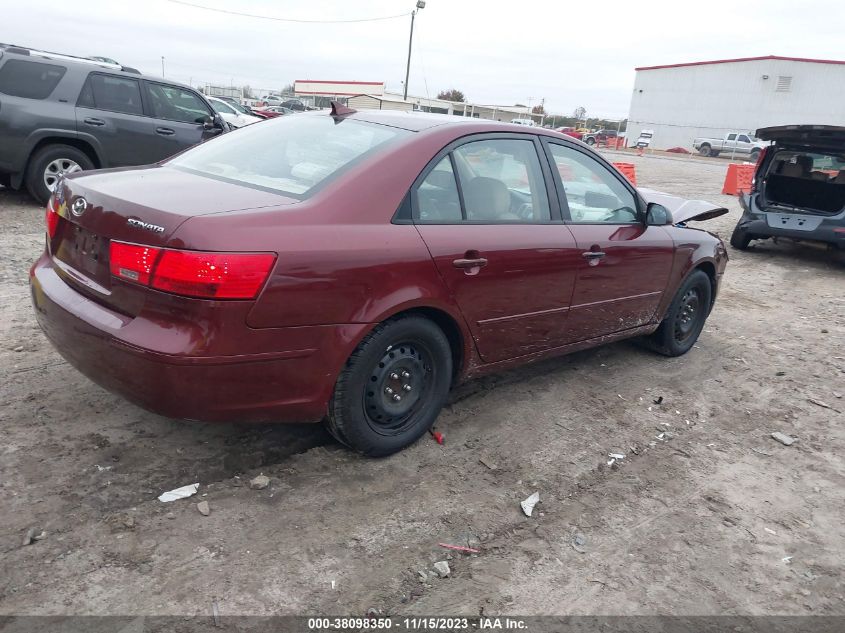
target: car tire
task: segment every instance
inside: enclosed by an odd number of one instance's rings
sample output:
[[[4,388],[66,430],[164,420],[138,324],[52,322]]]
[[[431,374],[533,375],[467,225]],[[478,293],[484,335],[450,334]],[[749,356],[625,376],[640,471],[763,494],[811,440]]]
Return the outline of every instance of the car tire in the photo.
[[[740,250],[746,250],[748,247],[752,238],[738,224],[734,229],[731,236],[730,243],[733,248]]]
[[[699,148],[699,154],[704,157],[708,157],[711,156],[711,146],[708,144],[702,144]]]
[[[55,178],[62,173],[72,173],[76,171],[93,169],[94,165],[90,158],[83,152],[77,148],[62,144],[52,144],[39,149],[30,159],[25,178],[26,187],[30,194],[42,204],[46,204],[52,192],[49,183],[51,176]]]
[[[685,354],[697,341],[711,308],[712,288],[709,276],[701,270],[695,270],[682,283],[667,311],[666,315],[657,330],[645,339],[649,346],[655,351],[663,355],[673,357]]]
[[[586,144],[591,146],[595,145],[596,141],[595,138],[591,137],[588,137],[585,142]]]
[[[428,319],[418,316],[407,316],[390,320],[378,325],[355,349],[339,376],[329,406],[327,424],[329,432],[343,444],[369,457],[387,456],[412,444],[430,429],[446,401],[451,384],[453,362],[450,344],[442,330]]]
[[[753,150],[750,154],[749,158],[751,163],[752,162],[756,164],[759,158],[760,154],[760,150]]]

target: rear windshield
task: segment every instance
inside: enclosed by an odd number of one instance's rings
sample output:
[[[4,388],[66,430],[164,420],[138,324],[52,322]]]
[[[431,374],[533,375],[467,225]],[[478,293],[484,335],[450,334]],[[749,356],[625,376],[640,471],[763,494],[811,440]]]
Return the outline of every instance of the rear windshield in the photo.
[[[807,178],[820,181],[834,180],[838,178],[837,183],[842,181],[845,176],[845,154],[818,153],[795,151],[779,151],[771,162],[768,173],[789,176],[796,178]]]
[[[11,59],[0,69],[0,92],[8,95],[32,99],[45,99],[50,95],[66,72],[66,68],[59,65]]]
[[[297,198],[304,198],[354,161],[361,158],[393,140],[411,134],[405,130],[352,120],[337,121],[328,115],[300,116],[281,117],[247,126],[189,150],[168,162],[170,166],[235,183],[277,192]]]

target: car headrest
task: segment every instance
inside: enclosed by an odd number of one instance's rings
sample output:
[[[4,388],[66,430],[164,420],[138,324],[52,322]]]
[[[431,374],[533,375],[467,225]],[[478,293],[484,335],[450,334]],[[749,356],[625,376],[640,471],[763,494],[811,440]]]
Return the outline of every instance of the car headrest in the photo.
[[[497,179],[486,177],[475,177],[466,184],[463,190],[468,219],[499,219],[510,211],[510,194],[505,183]]]

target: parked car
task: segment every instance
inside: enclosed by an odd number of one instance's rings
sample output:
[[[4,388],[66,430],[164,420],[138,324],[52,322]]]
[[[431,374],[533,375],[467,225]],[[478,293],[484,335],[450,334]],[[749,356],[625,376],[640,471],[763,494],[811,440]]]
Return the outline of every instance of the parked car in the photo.
[[[82,170],[154,163],[222,132],[228,127],[214,112],[202,96],[188,86],[141,75],[136,71],[112,63],[0,44],[0,184],[15,189],[25,186],[36,199],[45,203],[62,174]]]
[[[582,139],[587,145],[594,145],[599,142],[605,142],[610,138],[617,138],[617,130],[611,130],[601,129],[594,132],[583,134]]]
[[[207,99],[217,114],[234,128],[239,128],[263,120],[263,117],[256,116],[252,114],[248,114],[244,108],[215,97],[207,97]]]
[[[770,146],[762,148],[750,193],[741,197],[743,212],[731,236],[731,245],[738,249],[745,250],[753,240],[785,238],[824,243],[840,251],[845,251],[845,127],[817,125],[791,125],[758,129],[755,136],[763,142],[771,142]]]
[[[511,124],[533,127],[535,126],[535,122],[529,118],[515,118],[510,121]]]
[[[292,111],[299,112],[305,111],[311,109],[299,99],[288,99],[284,101],[279,105]]]
[[[555,129],[556,131],[576,139],[582,140],[584,134],[571,127],[560,127]]]
[[[282,105],[284,98],[278,95],[269,94],[262,96],[259,100],[262,106],[269,106]]]
[[[292,110],[282,106],[270,106],[258,109],[253,112],[258,116],[263,116],[266,118],[273,118],[296,113]]]
[[[740,156],[748,156],[752,162],[756,162],[761,152],[768,144],[750,133],[736,132],[727,133],[723,138],[710,138],[706,137],[694,138],[693,147],[702,156],[709,156],[716,157],[722,152],[729,152],[733,155]]]
[[[281,117],[232,132],[154,166],[66,175],[48,207],[46,248],[29,273],[37,320],[50,341],[72,365],[106,388],[162,415],[208,421],[315,422],[323,419],[338,440],[369,456],[388,455],[414,442],[432,426],[456,381],[625,338],[642,337],[661,354],[677,357],[692,348],[713,305],[728,256],[719,238],[685,223],[726,213],[725,208],[634,188],[615,167],[581,143],[550,130],[433,114],[354,110],[335,104],[332,110]]]

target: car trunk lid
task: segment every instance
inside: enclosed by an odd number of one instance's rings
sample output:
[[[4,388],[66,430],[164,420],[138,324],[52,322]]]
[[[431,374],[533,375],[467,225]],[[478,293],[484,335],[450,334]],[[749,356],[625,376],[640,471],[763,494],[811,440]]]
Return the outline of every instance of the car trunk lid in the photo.
[[[154,167],[84,174],[64,179],[56,196],[56,207],[60,218],[48,243],[55,265],[65,281],[91,298],[118,311],[134,315],[139,308],[137,298],[130,300],[129,295],[137,295],[137,289],[125,290],[120,283],[115,284],[110,271],[109,247],[113,240],[155,247],[180,247],[178,240],[170,241],[178,227],[190,218],[198,216],[294,204],[297,200],[274,193],[234,184],[165,167]]]

